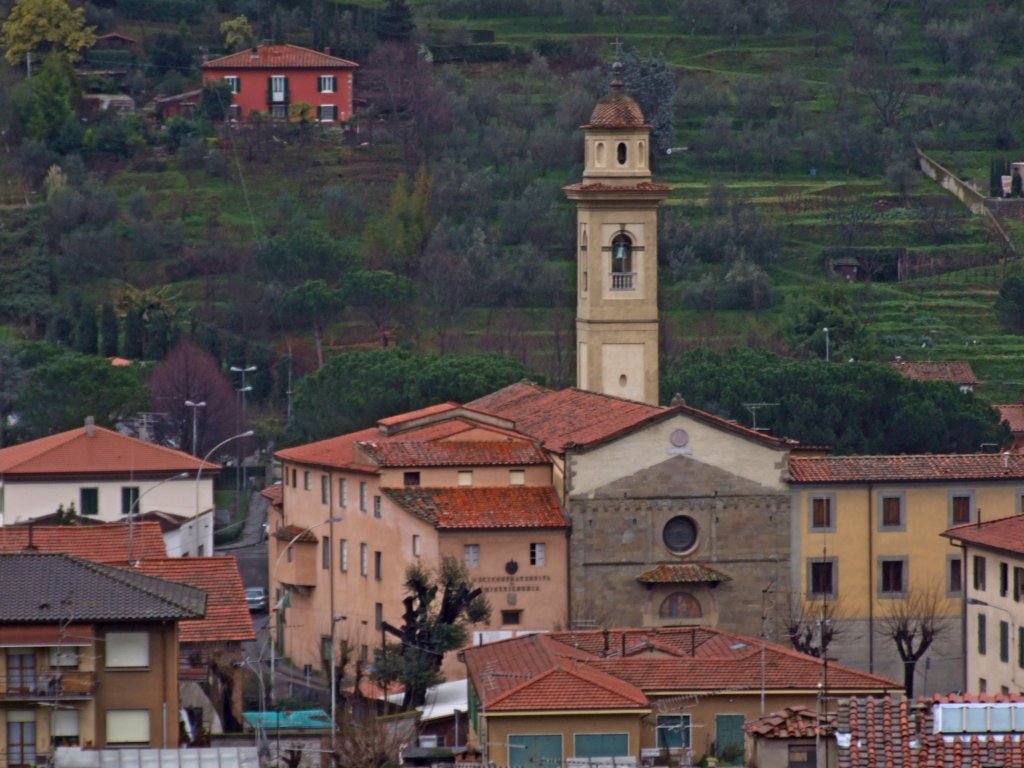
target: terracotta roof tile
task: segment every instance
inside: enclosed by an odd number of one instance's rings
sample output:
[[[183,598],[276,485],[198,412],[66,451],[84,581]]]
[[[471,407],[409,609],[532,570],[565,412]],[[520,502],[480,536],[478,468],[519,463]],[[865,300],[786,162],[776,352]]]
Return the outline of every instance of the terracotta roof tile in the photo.
[[[1024,404],[1016,403],[1018,404],[997,405],[993,406],[999,413],[1000,420],[1006,422],[1011,432],[1024,432]]]
[[[649,128],[645,121],[642,111],[636,102],[621,89],[621,82],[596,103],[590,117],[589,124],[583,127],[618,128]]]
[[[637,581],[648,584],[671,583],[714,583],[731,581],[731,577],[712,567],[697,563],[678,563],[676,564],[660,564],[638,576]]]
[[[288,542],[292,541],[306,543],[315,543],[319,541],[317,535],[307,528],[298,525],[290,524],[278,528],[273,534],[276,539]]]
[[[457,441],[412,442],[395,440],[388,442],[365,442],[360,444],[381,467],[502,466],[521,466],[550,464],[548,457],[538,446],[528,441]]]
[[[820,734],[834,731],[836,715],[830,713],[822,729],[819,714],[803,706],[792,706],[766,715],[758,719],[747,722],[743,727],[746,733],[771,739],[814,738]]]
[[[1024,515],[1017,514],[1012,516],[976,523],[971,523],[955,526],[944,531],[941,535],[954,540],[965,542],[972,545],[991,548],[1010,553],[1024,555]]]
[[[974,385],[979,383],[975,376],[969,363],[965,361],[938,361],[932,362],[900,360],[889,364],[907,378],[919,381],[949,382],[960,385]]]
[[[600,709],[619,709],[648,708],[648,699],[640,689],[614,676],[592,668],[585,664],[556,659],[551,668],[487,703],[487,710],[493,712],[548,710]]]
[[[247,49],[205,62],[202,66],[203,70],[226,69],[276,69],[287,68],[356,69],[359,65],[351,61],[307,48],[288,44],[281,45],[263,45],[256,47],[254,56],[253,49]]]
[[[430,522],[439,529],[545,528],[567,528],[568,522],[559,505],[556,494],[551,487],[519,486],[502,487],[408,488],[381,490],[399,507]]]
[[[943,732],[936,727],[935,708],[946,703],[1024,703],[1024,696],[944,696],[912,702],[902,697],[869,698],[859,697],[840,700],[835,734],[839,745],[838,764],[842,768],[941,768],[945,766],[1024,766],[1024,739],[1021,730],[962,734]]]
[[[468,648],[462,652],[475,689],[488,708],[497,699],[555,669],[587,667],[642,691],[648,697],[683,691],[749,690],[761,685],[762,677],[767,686],[775,690],[816,691],[825,671],[821,660],[760,639],[704,627],[686,628],[674,627],[558,632]],[[898,682],[830,662],[828,667],[829,685],[836,692],[880,693],[900,689]],[[575,701],[576,692],[567,690],[559,694],[558,706],[547,706],[544,697],[534,697],[529,700],[533,709],[564,708],[565,701]],[[587,688],[562,676],[564,687]],[[563,660],[567,658],[573,659],[571,666]]]
[[[903,481],[986,480],[1012,479],[1017,480],[1024,478],[1024,455],[986,454],[961,454],[939,455],[850,456],[826,457],[791,457],[789,464],[791,483],[853,483]]]
[[[100,427],[92,427],[93,435],[88,434],[89,429],[85,426],[0,450],[0,472],[9,478],[61,474],[86,474],[171,473],[185,471],[196,471],[202,466],[204,475],[213,475],[220,471],[219,465],[203,462],[187,453],[122,435],[114,431]]]
[[[6,526],[0,529],[0,553],[12,553],[26,550],[30,539],[37,552],[54,553],[64,553],[101,563],[115,565],[129,562],[130,537],[134,536],[134,559],[143,561],[156,558],[167,558],[167,552],[160,526],[157,522],[140,522],[134,526],[133,534],[126,523],[80,526],[52,526],[28,525]]]
[[[185,620],[179,624],[179,640],[184,643],[201,643],[255,640],[256,636],[251,616],[247,606],[243,584],[236,559],[230,556],[214,556],[189,558],[170,558],[143,561],[134,570],[169,581],[185,584],[205,590],[207,594],[205,618]]]
[[[279,482],[260,490],[260,495],[267,499],[269,504],[274,507],[281,507],[283,504],[284,493],[282,484]]]

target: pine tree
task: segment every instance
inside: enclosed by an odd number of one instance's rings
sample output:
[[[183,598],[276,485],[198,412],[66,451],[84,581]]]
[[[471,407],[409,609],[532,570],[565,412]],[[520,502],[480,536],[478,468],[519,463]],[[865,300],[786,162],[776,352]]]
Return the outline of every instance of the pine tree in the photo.
[[[106,302],[102,307],[100,325],[101,325],[102,353],[104,357],[113,357],[118,355],[119,345],[119,326],[117,317],[113,306]]]

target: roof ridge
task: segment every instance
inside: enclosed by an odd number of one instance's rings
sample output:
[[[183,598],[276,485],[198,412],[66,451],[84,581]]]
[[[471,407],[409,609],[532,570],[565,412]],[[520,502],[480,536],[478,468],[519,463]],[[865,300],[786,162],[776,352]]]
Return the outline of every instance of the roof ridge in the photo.
[[[126,576],[130,575],[142,581],[155,581],[175,584],[200,593],[205,612],[207,596],[206,590],[204,589],[143,573],[127,567],[121,567],[98,563],[74,555],[64,555],[84,564],[91,570],[114,579],[128,587],[144,593],[156,599],[193,614],[194,618],[202,618],[204,613],[198,612],[191,606],[170,596],[164,594],[143,584],[135,584]]]

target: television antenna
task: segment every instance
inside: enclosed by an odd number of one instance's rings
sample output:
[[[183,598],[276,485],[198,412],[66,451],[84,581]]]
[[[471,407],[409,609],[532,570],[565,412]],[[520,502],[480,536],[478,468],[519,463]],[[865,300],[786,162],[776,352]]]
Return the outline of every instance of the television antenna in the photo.
[[[760,409],[780,405],[776,402],[754,402],[750,403],[743,403],[742,405],[751,413],[752,419],[752,428],[756,431],[763,431],[767,429],[766,427],[759,428],[757,424],[757,414]]]

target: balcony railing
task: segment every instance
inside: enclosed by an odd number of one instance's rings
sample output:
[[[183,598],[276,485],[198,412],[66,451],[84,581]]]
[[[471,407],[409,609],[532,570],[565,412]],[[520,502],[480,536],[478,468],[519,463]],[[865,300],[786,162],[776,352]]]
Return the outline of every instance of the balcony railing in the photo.
[[[616,291],[630,291],[635,289],[635,272],[613,272],[611,275],[612,281],[611,286],[611,290]]]
[[[94,695],[96,684],[94,673],[75,670],[47,670],[34,675],[0,676],[0,700],[41,700],[57,698],[88,698]]]

